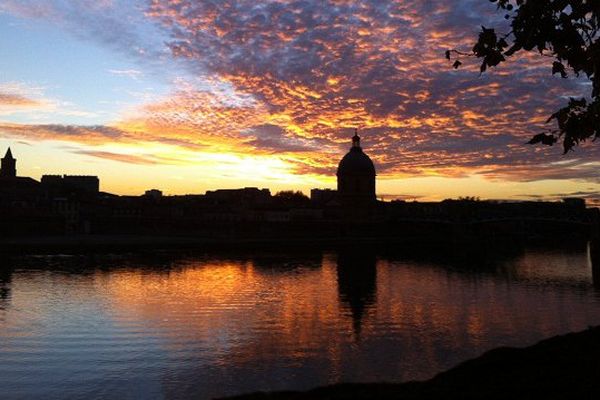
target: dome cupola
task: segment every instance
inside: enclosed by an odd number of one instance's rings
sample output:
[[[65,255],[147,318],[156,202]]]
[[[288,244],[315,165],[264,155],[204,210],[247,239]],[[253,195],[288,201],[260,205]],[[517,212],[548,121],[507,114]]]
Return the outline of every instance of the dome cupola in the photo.
[[[343,157],[338,166],[337,172],[338,188],[338,194],[342,200],[344,199],[356,202],[365,201],[375,201],[375,180],[376,172],[375,167],[369,156],[363,150],[360,144],[361,139],[356,129],[352,140],[352,146],[349,152]]]
[[[342,159],[339,164],[337,172],[337,176],[344,175],[375,175],[375,168],[373,163],[368,155],[364,153],[360,145],[360,135],[359,137],[356,131],[355,134],[352,138],[352,146],[350,150]]]

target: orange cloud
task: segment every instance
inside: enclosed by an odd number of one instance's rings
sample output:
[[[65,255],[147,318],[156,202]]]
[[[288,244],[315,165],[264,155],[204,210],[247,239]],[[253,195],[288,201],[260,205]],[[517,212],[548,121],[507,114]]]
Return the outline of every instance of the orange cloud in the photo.
[[[3,123],[0,130],[7,134],[44,139],[66,140],[94,145],[109,143],[151,143],[171,145],[206,153],[230,153],[242,157],[262,156],[282,162],[294,173],[332,177],[340,154],[346,150],[353,127],[360,127],[365,148],[373,158],[382,179],[422,175],[461,177],[479,174],[489,178],[522,181],[534,179],[595,179],[592,172],[596,168],[591,152],[579,151],[561,158],[559,149],[525,146],[527,139],[543,126],[548,115],[561,104],[563,95],[582,93],[581,81],[552,79],[546,60],[530,55],[480,76],[475,63],[455,72],[443,57],[444,49],[464,44],[467,49],[474,39],[472,25],[503,26],[502,15],[496,15],[494,6],[478,0],[466,0],[454,3],[438,0],[424,2],[384,0],[361,2],[346,0],[273,1],[258,4],[251,0],[190,1],[149,0],[144,17],[147,24],[160,24],[171,36],[167,42],[172,57],[200,78],[201,83],[176,84],[170,96],[144,105],[107,126],[23,125]],[[572,160],[574,167],[562,168],[551,165],[556,160]],[[75,5],[75,11],[64,12],[65,18],[88,11]],[[62,6],[47,7],[55,17]],[[113,17],[116,9],[109,7],[101,11]],[[110,24],[117,30],[123,28],[114,21]]]
[[[43,105],[40,101],[28,98],[28,97],[19,94],[5,93],[0,92],[0,107],[19,107],[17,108],[26,107],[37,107]]]

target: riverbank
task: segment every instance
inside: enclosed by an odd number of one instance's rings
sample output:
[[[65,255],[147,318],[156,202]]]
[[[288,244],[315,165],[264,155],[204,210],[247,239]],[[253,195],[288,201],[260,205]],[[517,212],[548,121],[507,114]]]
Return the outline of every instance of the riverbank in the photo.
[[[275,249],[296,247],[301,248],[330,248],[342,245],[349,239],[337,238],[284,237],[256,238],[241,238],[165,235],[67,235],[61,236],[17,237],[0,239],[0,252],[13,254],[46,253],[73,253],[102,252],[106,251],[117,252],[128,252],[154,250],[176,250],[180,249],[205,251],[206,250],[222,250]],[[382,242],[381,238],[353,238],[351,242],[367,245],[375,245]],[[407,241],[402,239],[393,239],[389,242],[402,243]]]
[[[600,326],[583,331],[546,339],[532,346],[524,348],[500,348],[492,350],[477,358],[465,362],[424,382],[409,382],[401,384],[340,384],[315,389],[305,392],[290,392],[256,393],[227,398],[231,400],[312,400],[317,399],[342,400],[393,399],[410,400],[433,399],[556,399],[597,399],[600,394]]]
[[[587,239],[575,236],[568,240],[545,237],[531,237],[525,238],[517,236],[489,237],[477,237],[469,236],[449,237],[445,235],[419,235],[406,234],[397,236],[351,236],[343,237],[335,236],[327,237],[293,236],[242,238],[181,235],[72,235],[8,237],[0,238],[0,254],[56,254],[60,253],[79,254],[94,252],[129,252],[155,250],[197,250],[201,251],[218,250],[271,250],[297,248],[302,249],[312,248],[317,249],[337,249],[347,247],[354,248],[358,246],[381,250],[392,249],[405,249],[409,251],[434,248],[444,250],[472,248],[474,243],[483,248],[490,247],[486,251],[500,248],[513,249],[523,246],[544,247],[579,247],[587,245]]]

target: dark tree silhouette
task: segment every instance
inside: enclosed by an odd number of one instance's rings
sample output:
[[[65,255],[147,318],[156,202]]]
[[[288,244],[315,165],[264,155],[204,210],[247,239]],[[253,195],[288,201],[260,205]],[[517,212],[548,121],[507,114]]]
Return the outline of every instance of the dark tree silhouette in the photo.
[[[283,205],[292,206],[297,207],[306,205],[310,203],[310,199],[300,191],[294,191],[288,190],[290,191],[281,191],[276,193],[274,197],[275,201]]]
[[[589,139],[596,140],[600,135],[600,37],[600,0],[487,0],[497,4],[498,9],[506,13],[505,18],[510,21],[511,31],[506,34],[499,35],[494,29],[483,27],[471,53],[466,53],[455,50],[446,50],[446,59],[454,59],[453,68],[459,68],[462,64],[459,57],[472,56],[482,59],[481,72],[485,72],[487,68],[496,66],[517,53],[523,51],[536,51],[550,58],[552,75],[557,74],[566,79],[571,73],[578,77],[583,75],[592,82],[591,96],[587,98],[571,98],[567,105],[551,115],[547,122],[556,121],[557,127],[535,135],[528,143],[553,145],[561,138],[565,153],[580,143]]]

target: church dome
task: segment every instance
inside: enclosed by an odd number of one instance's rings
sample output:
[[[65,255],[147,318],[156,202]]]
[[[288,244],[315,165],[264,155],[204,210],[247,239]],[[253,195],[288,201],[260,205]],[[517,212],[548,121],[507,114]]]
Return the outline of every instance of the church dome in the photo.
[[[374,165],[368,155],[364,153],[360,145],[360,138],[355,130],[355,134],[352,140],[352,147],[348,153],[343,157],[339,164],[337,172],[337,192],[339,201],[344,207],[348,207],[352,209],[354,214],[359,210],[366,212],[369,210],[369,205],[376,203],[376,173]]]
[[[356,133],[353,139],[353,144],[351,149],[342,159],[339,164],[337,172],[337,176],[358,175],[374,175],[376,174],[374,165],[369,156],[365,154],[360,146],[360,138]]]

